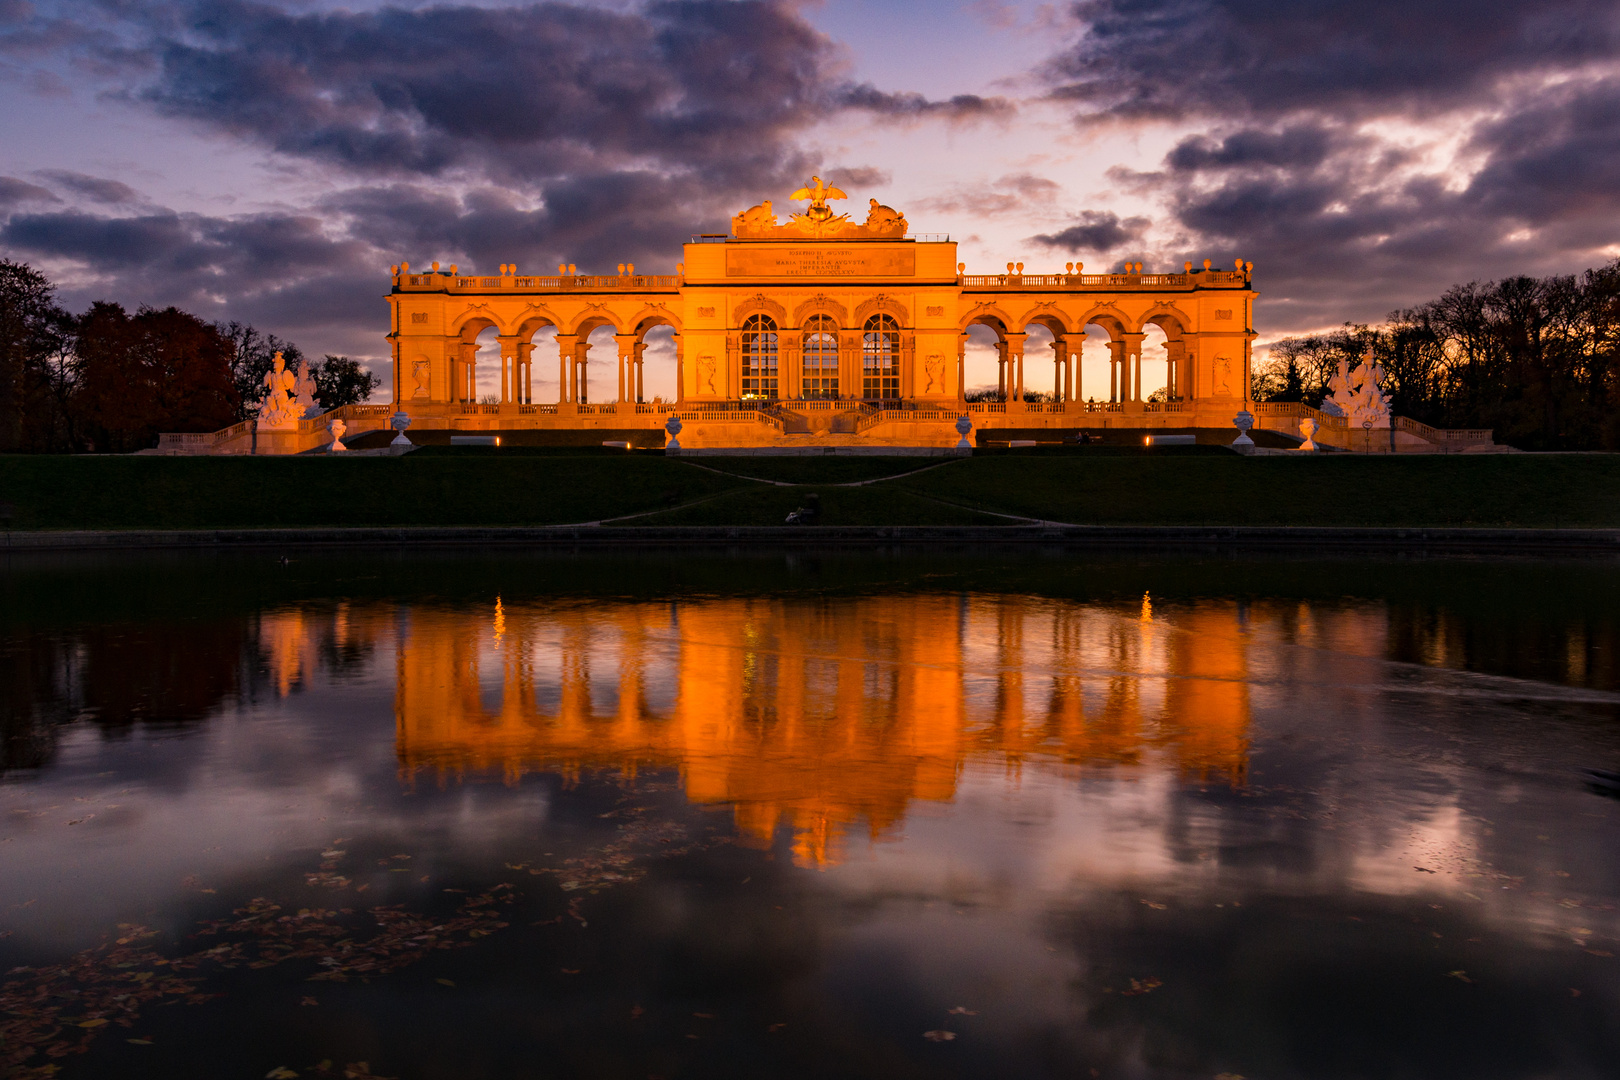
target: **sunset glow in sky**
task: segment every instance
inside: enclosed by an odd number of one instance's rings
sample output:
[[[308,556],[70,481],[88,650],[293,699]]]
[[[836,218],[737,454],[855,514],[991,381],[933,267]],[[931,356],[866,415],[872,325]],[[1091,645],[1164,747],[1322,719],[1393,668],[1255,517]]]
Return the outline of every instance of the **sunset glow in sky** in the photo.
[[[812,173],[904,211],[914,232],[951,233],[970,272],[993,272],[1013,260],[1046,271],[1073,260],[1100,271],[1134,259],[1151,270],[1243,257],[1257,263],[1257,331],[1265,338],[1380,317],[1471,279],[1580,271],[1620,257],[1620,4],[1582,0],[1083,0],[1077,3],[676,0],[672,2],[374,4],[0,0],[0,254],[44,269],[76,310],[94,299],[183,307],[209,319],[240,319],[320,352],[365,357],[386,380],[387,267],[402,260],[542,272],[566,261],[598,273],[630,260],[643,272],[672,272],[689,233],[723,231],[731,214],[769,197],[778,206]]]

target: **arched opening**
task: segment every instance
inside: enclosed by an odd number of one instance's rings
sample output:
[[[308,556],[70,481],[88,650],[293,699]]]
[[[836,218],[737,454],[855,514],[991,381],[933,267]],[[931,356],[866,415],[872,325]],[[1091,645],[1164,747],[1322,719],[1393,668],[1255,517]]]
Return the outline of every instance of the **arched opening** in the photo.
[[[1150,401],[1179,402],[1191,396],[1191,372],[1188,366],[1183,326],[1175,315],[1167,312],[1150,316],[1144,327],[1144,386],[1148,385],[1150,357],[1163,365],[1163,378],[1155,379],[1154,386],[1163,386],[1163,391],[1156,396],[1148,396]]]
[[[741,376],[741,395],[744,400],[773,400],[778,396],[779,336],[776,321],[767,315],[755,314],[745,321],[741,336],[742,371]]]
[[[839,395],[838,371],[839,363],[838,325],[830,316],[822,314],[809,317],[802,329],[802,372],[800,396],[805,399],[836,399]]]
[[[1111,318],[1100,318],[1083,326],[1085,337],[1076,350],[1082,356],[1076,371],[1075,400],[1100,407],[1108,403],[1117,403],[1126,400],[1128,388],[1124,383],[1124,370],[1119,358],[1124,340],[1123,327]]]
[[[1004,401],[1002,358],[1003,330],[998,320],[981,319],[970,323],[966,329],[967,340],[963,346],[964,384],[966,401]]]
[[[586,346],[581,369],[578,401],[582,404],[592,403],[593,397],[589,390],[590,382],[595,381],[598,387],[593,399],[599,404],[617,400],[616,370],[617,356],[616,330],[610,323],[594,326],[584,338]]]
[[[499,332],[494,325],[486,325],[475,337],[474,367],[469,376],[466,396],[459,399],[470,402],[497,403],[499,399],[500,368],[501,364]]]
[[[479,363],[487,356],[493,355],[495,359],[495,372],[498,380],[498,331],[491,319],[477,318],[462,324],[459,333],[459,338],[447,360],[447,384],[444,390],[444,400],[453,403],[472,403],[478,400],[483,378],[487,375],[488,365]]]
[[[1167,337],[1162,327],[1152,323],[1143,326],[1144,335],[1141,345],[1141,380],[1143,401],[1161,403],[1170,399]]]
[[[1025,402],[1063,401],[1063,378],[1061,367],[1057,362],[1056,343],[1063,330],[1062,324],[1037,321],[1024,326],[1022,382]]]
[[[639,402],[672,402],[677,400],[677,352],[675,327],[664,322],[644,326],[641,339],[643,347],[638,371],[637,388],[640,392]]]
[[[553,400],[562,401],[560,385],[549,377],[558,371],[556,360],[558,353],[557,341],[558,327],[548,323],[531,332],[527,340],[528,348],[519,350],[527,356],[520,355],[520,376],[514,397],[521,404],[531,404],[538,401]]]
[[[897,399],[899,395],[900,371],[900,329],[894,318],[886,314],[876,314],[867,319],[863,329],[862,360],[862,397],[869,400]]]

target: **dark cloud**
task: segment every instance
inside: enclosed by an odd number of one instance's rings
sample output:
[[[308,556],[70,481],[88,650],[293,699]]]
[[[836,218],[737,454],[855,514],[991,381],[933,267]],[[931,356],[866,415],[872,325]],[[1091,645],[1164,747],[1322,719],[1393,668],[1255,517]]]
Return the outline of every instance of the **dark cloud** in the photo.
[[[57,196],[47,189],[12,177],[0,176],[0,208],[9,208],[25,202],[60,202]]]
[[[1032,242],[1074,253],[1090,251],[1104,253],[1141,239],[1151,223],[1147,218],[1139,216],[1121,219],[1114,212],[1082,211],[1075,223],[1055,233],[1037,235],[1031,238]]]
[[[1310,168],[1321,165],[1340,137],[1324,128],[1312,125],[1302,125],[1279,131],[1248,129],[1232,132],[1220,140],[1201,135],[1189,138],[1178,144],[1166,158],[1165,164],[1174,171],[1212,170],[1264,166]]]
[[[1322,0],[1085,0],[1072,7],[1081,35],[1044,68],[1056,98],[1074,103],[1080,124],[1158,119],[1206,129],[1177,143],[1155,173],[1112,172],[1124,190],[1162,202],[1174,260],[1250,258],[1260,267],[1262,330],[1374,318],[1434,295],[1454,282],[1520,273],[1568,272],[1608,260],[1604,249],[1620,242],[1620,89],[1610,72],[1620,41],[1620,5],[1576,0],[1512,3],[1501,0]]]
[[[72,192],[96,202],[107,204],[120,204],[137,202],[139,197],[135,189],[122,182],[65,170],[41,170],[38,175]]]
[[[987,98],[976,95],[957,95],[945,100],[931,100],[918,93],[895,93],[880,91],[868,84],[845,88],[835,98],[842,107],[869,111],[882,116],[901,118],[941,118],[957,121],[1008,117],[1015,111],[1014,105],[1002,97]]]
[[[1071,10],[1083,29],[1075,44],[1052,59],[1045,68],[1057,97],[1079,103],[1092,116],[1176,118],[1230,114],[1275,118],[1302,111],[1330,111],[1342,117],[1431,112],[1469,106],[1497,93],[1504,80],[1610,61],[1620,50],[1620,6],[1605,0],[1312,0],[1080,0]]]
[[[0,229],[0,252],[38,264],[60,282],[64,301],[81,309],[94,299],[114,298],[128,305],[179,306],[208,319],[240,318],[287,337],[317,334],[332,347],[363,356],[384,353],[381,335],[386,331],[386,310],[380,298],[387,268],[386,256],[358,238],[334,232],[317,217],[269,213],[219,217],[160,210],[138,215],[116,216],[70,210],[50,213],[13,213]]]

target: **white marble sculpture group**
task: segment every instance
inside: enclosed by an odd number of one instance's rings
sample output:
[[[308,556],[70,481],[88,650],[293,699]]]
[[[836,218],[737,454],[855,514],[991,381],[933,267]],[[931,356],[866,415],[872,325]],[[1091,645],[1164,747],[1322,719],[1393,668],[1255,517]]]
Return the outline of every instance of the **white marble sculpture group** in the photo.
[[[1340,359],[1337,372],[1329,381],[1329,392],[1323,399],[1321,411],[1329,415],[1347,418],[1349,428],[1388,428],[1390,424],[1390,412],[1387,398],[1382,389],[1384,373],[1369,348],[1356,368],[1350,369],[1347,361]]]

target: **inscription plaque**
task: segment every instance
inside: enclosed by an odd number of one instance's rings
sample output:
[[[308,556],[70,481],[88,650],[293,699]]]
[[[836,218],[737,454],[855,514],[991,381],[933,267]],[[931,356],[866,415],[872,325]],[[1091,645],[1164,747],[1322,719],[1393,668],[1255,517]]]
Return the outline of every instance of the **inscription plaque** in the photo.
[[[914,276],[916,262],[915,249],[911,247],[868,247],[863,244],[823,248],[795,247],[774,248],[728,247],[726,254],[727,276],[792,277],[883,276]]]

